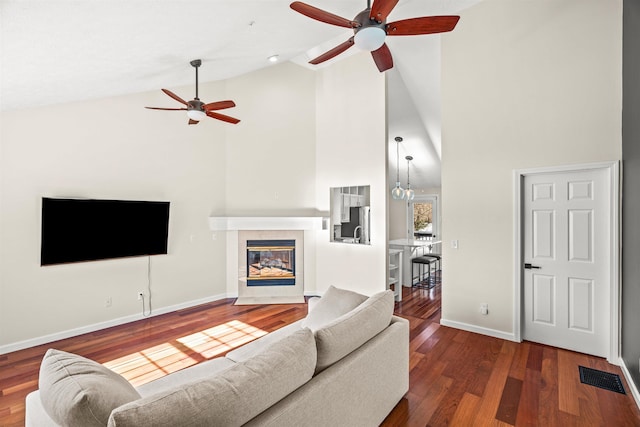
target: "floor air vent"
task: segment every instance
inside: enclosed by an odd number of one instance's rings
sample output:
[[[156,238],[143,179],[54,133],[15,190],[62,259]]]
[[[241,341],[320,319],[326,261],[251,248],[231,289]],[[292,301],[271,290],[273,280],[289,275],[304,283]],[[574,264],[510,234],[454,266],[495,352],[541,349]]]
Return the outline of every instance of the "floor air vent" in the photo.
[[[579,366],[580,377],[581,383],[582,383],[594,386],[607,390],[623,394],[626,394],[619,376],[618,375],[602,371],[581,366]]]

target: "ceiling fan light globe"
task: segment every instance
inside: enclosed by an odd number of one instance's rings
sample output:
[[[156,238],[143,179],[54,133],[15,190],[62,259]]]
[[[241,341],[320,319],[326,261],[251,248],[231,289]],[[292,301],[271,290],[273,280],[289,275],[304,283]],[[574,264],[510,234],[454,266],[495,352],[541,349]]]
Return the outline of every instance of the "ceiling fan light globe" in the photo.
[[[405,194],[405,190],[401,187],[399,182],[397,182],[395,187],[392,191],[391,193],[394,200],[400,200],[404,199]]]
[[[199,121],[203,120],[206,116],[206,114],[204,111],[196,110],[188,110],[187,113],[188,117],[192,120]]]
[[[385,31],[381,28],[377,27],[366,27],[368,28],[363,28],[356,33],[354,37],[354,44],[360,49],[368,51],[374,51],[380,48],[384,44],[386,35]]]

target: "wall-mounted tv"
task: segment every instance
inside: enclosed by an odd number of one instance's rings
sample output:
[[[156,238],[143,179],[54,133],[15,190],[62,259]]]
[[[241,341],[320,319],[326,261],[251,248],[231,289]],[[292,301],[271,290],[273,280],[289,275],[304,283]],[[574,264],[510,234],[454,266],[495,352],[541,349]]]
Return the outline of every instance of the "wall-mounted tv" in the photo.
[[[43,198],[42,204],[41,265],[48,265],[127,257],[166,254],[168,245],[169,202],[159,201],[105,200],[92,199]]]

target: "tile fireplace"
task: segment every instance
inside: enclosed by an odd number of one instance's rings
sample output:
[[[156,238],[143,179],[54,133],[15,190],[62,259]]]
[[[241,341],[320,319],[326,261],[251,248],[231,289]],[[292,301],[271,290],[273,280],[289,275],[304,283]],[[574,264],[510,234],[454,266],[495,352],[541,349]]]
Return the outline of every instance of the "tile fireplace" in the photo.
[[[323,239],[328,239],[327,230],[328,218],[323,216],[240,217],[232,217],[210,216],[209,225],[214,234],[214,240],[217,232],[223,232],[227,243],[226,263],[227,269],[227,296],[237,295],[235,305],[295,303],[304,303],[305,283],[310,276],[313,288],[313,266],[309,269],[306,260],[314,260],[317,237],[321,235]],[[252,272],[249,264],[258,262],[256,256],[249,257],[248,242],[257,240],[268,241],[291,241],[295,242],[290,258],[279,250],[274,257],[273,250],[259,251],[260,263],[267,266]],[[278,283],[275,279],[257,279],[258,270],[261,277],[270,274],[272,278],[276,272],[283,275],[288,274],[293,277],[277,277],[288,281]],[[263,241],[258,248],[272,246],[282,248],[283,244],[266,245]],[[263,258],[272,260],[263,263]]]
[[[237,239],[235,281],[237,287],[238,297],[235,304],[286,303],[299,303],[304,302],[305,264],[305,247],[304,230],[239,230],[237,234]]]

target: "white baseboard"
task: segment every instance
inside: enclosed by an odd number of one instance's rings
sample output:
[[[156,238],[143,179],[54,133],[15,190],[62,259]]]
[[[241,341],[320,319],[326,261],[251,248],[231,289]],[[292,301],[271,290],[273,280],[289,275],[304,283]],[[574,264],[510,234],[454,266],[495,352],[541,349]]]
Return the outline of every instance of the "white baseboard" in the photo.
[[[1,346],[0,347],[0,355],[56,341],[107,328],[124,324],[143,319],[160,315],[210,302],[228,298],[227,294],[219,294],[204,298],[190,301],[153,310],[150,316],[145,317],[141,314],[137,314],[118,318],[81,327],[55,333]]]
[[[625,364],[623,359],[621,357],[619,360],[619,365],[621,369],[633,396],[637,406],[640,408],[640,393],[636,385],[633,380],[631,375]]]
[[[313,291],[309,292],[305,291],[304,294],[305,297],[315,297],[320,296],[320,293],[316,291]]]
[[[493,337],[507,340],[517,342],[514,334],[506,332],[478,326],[461,322],[453,321],[445,319],[441,319],[440,322],[441,325],[463,330]]]

